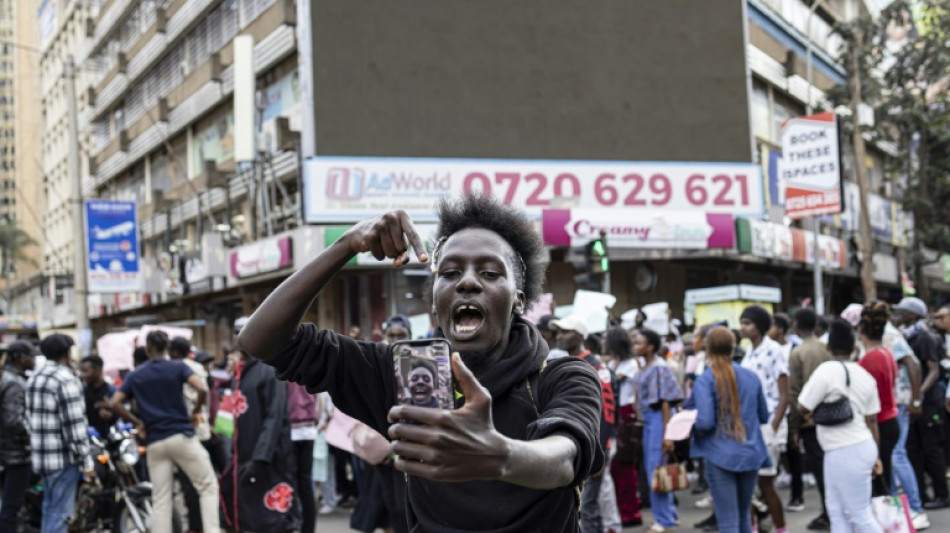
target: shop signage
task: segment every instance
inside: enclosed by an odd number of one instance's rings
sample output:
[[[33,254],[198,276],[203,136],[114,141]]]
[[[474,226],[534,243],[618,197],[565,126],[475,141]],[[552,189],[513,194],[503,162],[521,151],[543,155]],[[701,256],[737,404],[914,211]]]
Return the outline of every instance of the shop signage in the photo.
[[[165,294],[180,295],[184,294],[182,259],[178,253],[165,252],[160,254],[158,258],[160,270],[162,274],[163,286]]]
[[[142,281],[139,265],[138,231],[136,219],[136,202],[103,200],[85,200],[86,228],[85,226],[88,260],[87,268],[88,290],[93,293],[135,292],[141,290]]]
[[[742,253],[748,253],[756,256],[791,261],[793,260],[793,243],[792,230],[784,225],[754,219],[736,218],[738,250]]]
[[[794,219],[817,215],[839,213],[841,209],[841,174],[837,117],[832,111],[791,119],[783,125],[781,139],[783,156],[779,165],[779,175],[785,189],[785,204],[787,216]]]
[[[230,273],[232,277],[239,279],[276,271],[292,266],[293,262],[292,253],[292,238],[287,236],[266,239],[242,246],[230,252],[229,257]]]
[[[847,250],[844,241],[836,238],[824,235],[818,235],[818,243],[822,267],[830,269],[843,269],[847,267]],[[795,260],[814,265],[814,233],[797,230],[793,235]]]
[[[543,211],[542,226],[545,243],[556,246],[572,246],[583,245],[604,232],[609,247],[620,248],[642,248],[657,249],[680,248],[704,249],[713,248],[731,248],[734,244],[734,225],[731,215],[709,214],[699,211],[661,210],[657,209],[627,210],[620,213],[614,210],[581,209],[565,210],[549,209]]]
[[[737,248],[740,253],[781,260],[813,263],[814,251],[814,234],[797,228],[789,228],[780,224],[760,220],[740,218],[736,220]],[[823,267],[833,269],[843,269],[847,267],[847,250],[844,242],[840,239],[819,234],[819,246]]]
[[[377,266],[381,267],[392,266],[392,259],[377,260],[370,251],[357,254],[347,262],[347,265],[372,266]],[[416,231],[422,240],[425,246],[427,251],[431,253],[436,242],[437,225],[433,224],[415,224]],[[331,227],[325,227],[324,234],[324,243],[327,248],[337,241],[351,227]],[[415,252],[410,248],[410,258],[409,265],[421,265]]]
[[[689,210],[703,213],[761,215],[764,209],[761,168],[751,163],[683,163],[520,160],[329,157],[320,156],[305,160],[304,177],[306,221],[312,223],[356,221],[394,209],[404,209],[417,220],[434,220],[437,203],[444,197],[456,197],[472,192],[494,195],[504,203],[523,208],[531,217],[540,218],[544,209],[566,204],[581,209],[638,209]]]
[[[897,258],[885,254],[875,253],[872,257],[874,268],[874,278],[876,281],[893,284],[897,284],[899,280],[899,267]]]

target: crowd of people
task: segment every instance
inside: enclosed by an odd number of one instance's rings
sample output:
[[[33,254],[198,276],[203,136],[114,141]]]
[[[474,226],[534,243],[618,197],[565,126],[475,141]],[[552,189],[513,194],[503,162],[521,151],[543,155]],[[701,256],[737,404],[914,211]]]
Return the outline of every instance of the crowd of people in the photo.
[[[884,532],[872,512],[872,496],[905,495],[911,523],[917,531],[930,527],[926,511],[948,507],[947,478],[948,439],[950,306],[942,307],[931,315],[923,301],[909,296],[893,306],[881,301],[850,305],[837,317],[820,317],[810,308],[798,308],[791,317],[752,304],[741,311],[738,330],[729,330],[727,322],[699,325],[689,332],[664,337],[640,324],[629,330],[617,325],[593,336],[580,316],[543,317],[537,325],[550,346],[549,358],[575,356],[590,361],[602,378],[603,398],[600,441],[611,466],[587,481],[582,508],[582,532],[604,533],[643,523],[639,508],[650,507],[654,522],[648,531],[666,532],[680,525],[673,491],[656,492],[654,472],[669,461],[683,460],[695,473],[694,493],[709,492],[696,507],[712,507],[713,513],[694,527],[708,531],[787,531],[784,513],[804,511],[804,480],[811,478],[818,487],[820,513],[807,525],[809,530]],[[696,411],[689,431],[670,431],[671,419],[676,412]],[[779,484],[790,487],[787,503],[779,496]]]
[[[695,504],[713,510],[696,528],[722,532],[787,531],[785,512],[803,512],[806,480],[813,480],[820,492],[810,530],[879,532],[871,507],[872,496],[905,494],[914,528],[930,527],[926,511],[948,507],[948,349],[941,335],[950,334],[950,306],[931,314],[922,300],[906,297],[894,306],[878,301],[850,305],[839,317],[821,317],[805,306],[788,315],[751,304],[734,323],[697,324],[688,329],[676,320],[663,335],[646,327],[643,314],[630,329],[613,320],[597,334],[583,316],[543,316],[536,324],[523,317],[539,293],[547,264],[543,244],[528,218],[488,197],[471,196],[441,205],[435,248],[426,250],[406,213],[394,212],[361,222],[273,291],[252,316],[234,322],[236,349],[223,348],[216,358],[179,337],[152,330],[134,356],[136,368],[111,380],[95,354],[74,362],[72,338],[59,334],[47,336],[37,346],[15,341],[4,350],[0,463],[3,469],[0,533],[15,531],[25,490],[41,479],[43,531],[67,531],[84,465],[90,428],[104,435],[120,420],[132,424],[145,452],[140,475],[152,481],[152,531],[169,532],[181,514],[185,531],[314,531],[318,516],[355,502],[349,525],[359,531],[574,531],[608,533],[636,525],[660,533],[681,527],[676,494],[662,478],[670,464],[686,466],[694,493],[709,492]],[[390,316],[375,339],[363,339],[358,325],[342,334],[301,321],[321,290],[354,254],[368,252],[403,266],[411,250],[431,267],[432,330],[414,334],[408,317]],[[441,378],[433,365],[414,365],[401,387],[394,376],[393,342],[427,336],[447,338],[453,348],[454,409],[431,408],[432,390]],[[641,509],[650,508],[653,522],[646,525]],[[179,490],[185,507],[176,512]]]

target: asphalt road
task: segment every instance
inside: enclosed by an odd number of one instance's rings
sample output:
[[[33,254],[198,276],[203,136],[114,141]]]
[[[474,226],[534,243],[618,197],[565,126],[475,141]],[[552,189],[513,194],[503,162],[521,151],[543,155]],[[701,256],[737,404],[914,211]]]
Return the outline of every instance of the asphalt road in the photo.
[[[810,488],[805,491],[805,503],[806,507],[804,511],[795,513],[786,511],[786,522],[790,533],[807,532],[806,526],[820,511],[818,490]],[[686,491],[678,494],[681,526],[676,531],[700,531],[691,526],[707,517],[711,511],[707,509],[699,509],[694,506],[694,502],[700,498]],[[349,527],[350,510],[339,509],[332,514],[318,516],[316,531],[320,533],[344,533],[352,531]],[[928,515],[931,525],[927,532],[938,533],[950,532],[950,508],[938,511],[929,511]],[[632,527],[623,529],[623,533],[644,532],[652,520],[648,510],[643,510],[644,526]],[[786,503],[788,498],[788,489],[784,489],[779,491]]]

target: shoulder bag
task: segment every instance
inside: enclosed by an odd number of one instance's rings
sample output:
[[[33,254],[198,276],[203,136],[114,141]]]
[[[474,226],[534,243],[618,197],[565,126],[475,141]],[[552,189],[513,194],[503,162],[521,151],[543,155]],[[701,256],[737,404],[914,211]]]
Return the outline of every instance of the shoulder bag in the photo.
[[[812,414],[812,419],[816,425],[834,426],[843,424],[849,422],[853,419],[853,411],[847,394],[843,394],[838,400],[822,402],[815,407]],[[846,377],[846,388],[850,388],[850,376],[847,368],[844,362],[839,361],[844,369]]]

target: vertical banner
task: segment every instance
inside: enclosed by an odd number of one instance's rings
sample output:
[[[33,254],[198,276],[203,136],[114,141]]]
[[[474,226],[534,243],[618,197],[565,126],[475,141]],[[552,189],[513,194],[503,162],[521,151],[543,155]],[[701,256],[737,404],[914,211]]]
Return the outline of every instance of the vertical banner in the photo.
[[[785,189],[785,204],[787,216],[793,220],[810,216],[841,213],[842,207],[840,151],[837,119],[833,112],[825,112],[814,115],[790,119],[783,125],[781,137],[783,155],[780,165],[780,178]]]
[[[234,123],[234,158],[236,162],[254,161],[255,155],[256,78],[254,70],[253,57],[254,40],[252,35],[240,35],[234,38],[234,88],[233,101]]]
[[[90,293],[137,292],[141,290],[142,281],[139,264],[139,254],[135,202],[103,200],[85,200],[88,289]]]

